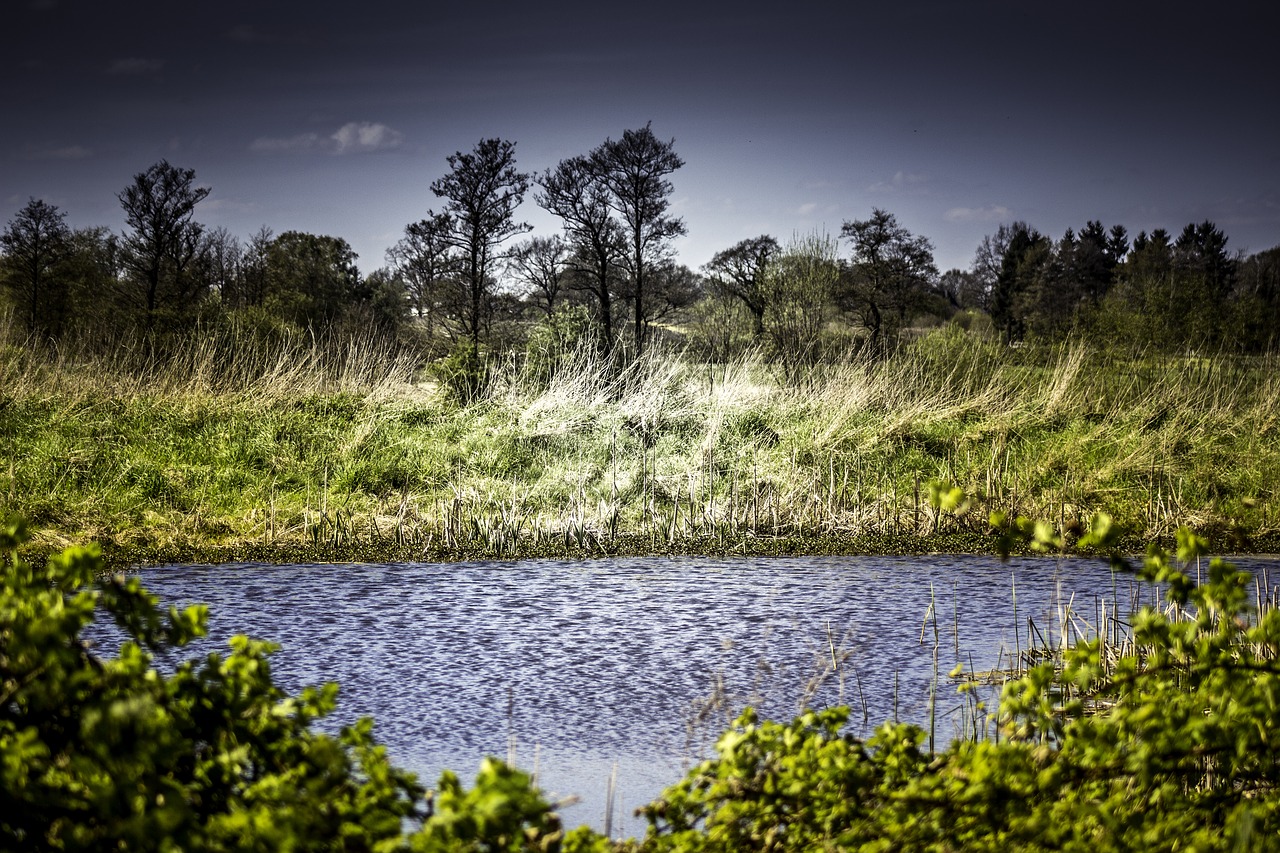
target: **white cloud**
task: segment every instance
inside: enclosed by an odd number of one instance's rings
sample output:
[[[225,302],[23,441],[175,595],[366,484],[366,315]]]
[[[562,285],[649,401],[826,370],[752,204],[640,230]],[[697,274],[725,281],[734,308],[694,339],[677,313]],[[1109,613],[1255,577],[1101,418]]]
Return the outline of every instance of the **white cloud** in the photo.
[[[108,68],[108,73],[115,75],[136,75],[158,73],[164,66],[164,60],[133,57],[114,60]]]
[[[947,210],[944,214],[944,219],[950,222],[963,222],[970,221],[981,222],[1004,221],[1012,219],[1012,211],[1007,207],[1000,205],[989,205],[982,207],[975,208],[965,207],[957,207]]]
[[[249,145],[251,151],[266,153],[281,153],[321,151],[333,154],[363,153],[398,148],[403,140],[403,134],[384,124],[367,122],[349,122],[328,136],[310,132],[287,137],[259,137]]]
[[[307,133],[285,138],[277,138],[261,137],[253,141],[250,145],[251,151],[264,152],[287,152],[311,150],[319,146],[321,139],[316,133]]]
[[[925,174],[904,172],[900,170],[894,174],[892,178],[887,181],[879,181],[873,184],[867,189],[871,192],[896,192],[918,186],[927,182],[928,178]]]
[[[403,139],[403,134],[381,123],[359,122],[349,122],[343,126],[330,137],[337,145],[336,153],[362,152],[382,150],[399,147]]]
[[[801,205],[797,208],[796,213],[801,216],[808,216],[814,213],[818,208],[818,203],[810,202]]]

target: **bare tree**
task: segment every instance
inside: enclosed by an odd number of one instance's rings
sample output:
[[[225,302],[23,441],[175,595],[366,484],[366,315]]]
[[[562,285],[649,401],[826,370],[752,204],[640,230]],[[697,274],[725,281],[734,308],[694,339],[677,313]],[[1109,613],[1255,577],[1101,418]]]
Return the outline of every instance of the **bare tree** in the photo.
[[[976,304],[984,310],[990,311],[992,299],[1001,270],[1004,256],[1015,233],[1020,230],[1025,231],[1030,230],[1026,223],[1021,221],[1010,224],[1001,224],[994,234],[984,236],[976,251],[971,267],[972,272],[976,278],[979,296]]]
[[[195,206],[209,194],[210,188],[195,186],[195,170],[177,168],[163,160],[135,176],[133,182],[117,195],[133,233],[126,235],[124,243],[126,268],[140,280],[144,290],[144,303],[147,325],[152,324],[157,307],[167,300],[175,310],[184,308],[200,284],[190,280],[188,269],[200,254],[203,227],[192,220]]]
[[[614,343],[612,296],[619,266],[625,249],[621,228],[613,217],[608,190],[596,169],[592,157],[579,156],[563,160],[554,170],[547,170],[538,180],[541,191],[534,196],[538,205],[562,219],[570,247],[569,266],[596,300],[602,347],[609,349]]]
[[[241,258],[240,275],[237,280],[237,289],[233,303],[236,307],[257,306],[262,305],[266,299],[270,288],[270,252],[275,239],[274,231],[264,224],[250,238],[248,244],[244,247]]]
[[[550,237],[534,237],[517,244],[510,253],[509,262],[511,270],[517,279],[528,286],[540,309],[549,317],[553,314],[557,300],[564,284],[568,252],[568,247],[557,234]]]
[[[658,261],[668,240],[687,233],[683,220],[666,214],[674,187],[666,177],[685,164],[674,151],[674,139],[663,143],[654,136],[650,124],[639,130],[626,130],[618,141],[609,139],[591,154],[591,165],[609,194],[609,203],[622,219],[629,250],[630,289],[634,308],[635,343],[637,356],[643,353],[644,333],[645,278],[648,266]]]
[[[209,286],[216,289],[224,305],[234,307],[238,298],[240,278],[242,273],[244,251],[238,239],[224,227],[218,227],[206,233],[203,237],[203,244],[200,257],[204,267],[203,276]]]
[[[453,223],[450,215],[440,213],[406,226],[404,237],[387,252],[387,258],[397,273],[405,281],[412,312],[431,331],[437,307],[442,300],[443,291],[454,283],[459,267],[453,239]]]
[[[487,323],[485,316],[492,293],[492,267],[501,244],[511,237],[530,230],[529,224],[516,222],[514,214],[530,185],[530,177],[515,168],[514,142],[492,138],[481,140],[472,153],[458,152],[446,158],[452,171],[431,184],[431,190],[437,196],[447,200],[444,212],[449,215],[452,226],[450,238],[462,255],[462,281],[466,290],[466,304],[462,307],[461,316],[466,334],[477,347]],[[429,211],[429,218],[437,216]]]

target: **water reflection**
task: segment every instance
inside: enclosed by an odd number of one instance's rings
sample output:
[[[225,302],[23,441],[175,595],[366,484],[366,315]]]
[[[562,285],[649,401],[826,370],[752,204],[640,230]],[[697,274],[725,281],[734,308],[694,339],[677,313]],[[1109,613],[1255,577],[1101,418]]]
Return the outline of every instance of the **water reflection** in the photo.
[[[468,781],[484,755],[511,755],[550,792],[583,799],[565,811],[566,822],[602,825],[606,782],[617,764],[619,801],[613,827],[629,834],[643,829],[629,813],[679,777],[686,764],[704,755],[725,723],[747,702],[774,718],[792,717],[801,705],[855,704],[854,728],[864,734],[893,716],[927,725],[934,639],[933,605],[943,675],[956,663],[991,669],[1017,645],[1024,645],[1028,617],[1044,632],[1057,630],[1059,606],[1067,602],[1090,623],[1104,600],[1108,610],[1151,601],[1156,593],[1090,559],[997,560],[965,556],[776,559],[642,558],[574,562],[540,561],[436,565],[171,566],[144,570],[144,584],[168,602],[210,604],[210,644],[223,649],[228,637],[241,632],[282,644],[272,663],[278,684],[292,693],[307,685],[334,680],[341,685],[339,711],[326,723],[333,728],[368,714],[395,761],[433,782],[446,766]],[[939,737],[950,737],[960,725],[959,700],[944,683],[939,703]],[[849,654],[837,673],[831,670],[832,648]],[[1276,560],[1254,560],[1247,563],[1275,572]]]

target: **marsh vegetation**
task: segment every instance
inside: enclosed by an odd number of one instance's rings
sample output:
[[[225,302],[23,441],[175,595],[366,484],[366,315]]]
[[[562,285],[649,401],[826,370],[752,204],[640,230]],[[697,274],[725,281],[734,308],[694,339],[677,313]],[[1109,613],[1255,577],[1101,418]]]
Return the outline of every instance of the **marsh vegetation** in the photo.
[[[141,344],[98,355],[11,345],[0,356],[5,390],[0,422],[10,450],[0,486],[9,511],[26,515],[47,547],[91,541],[139,552],[205,557],[301,552],[393,557],[715,550],[755,553],[804,550],[992,550],[987,517],[992,510],[1044,518],[1071,538],[1095,512],[1105,511],[1144,540],[1166,540],[1185,522],[1232,550],[1273,546],[1280,510],[1272,487],[1280,475],[1280,371],[1273,357],[1116,357],[1079,343],[1016,349],[951,326],[913,340],[885,359],[852,358],[813,366],[797,376],[753,352],[716,364],[657,347],[621,367],[588,343],[492,361],[480,396],[465,402],[411,353],[358,338],[317,341],[304,335],[261,346],[235,331],[194,336],[157,357]],[[967,495],[958,513],[939,513],[943,482]]]

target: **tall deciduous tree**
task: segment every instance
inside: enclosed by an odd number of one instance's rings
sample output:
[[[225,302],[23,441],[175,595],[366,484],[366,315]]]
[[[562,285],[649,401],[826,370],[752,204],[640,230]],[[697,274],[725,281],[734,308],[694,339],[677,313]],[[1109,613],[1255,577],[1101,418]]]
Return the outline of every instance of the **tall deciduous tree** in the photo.
[[[459,264],[453,241],[453,220],[448,214],[438,213],[405,227],[405,236],[387,252],[387,257],[396,272],[406,283],[411,309],[430,334],[433,328],[437,306],[445,301],[445,292],[455,286]]]
[[[987,311],[993,311],[992,302],[1002,264],[1002,260],[1016,230],[1027,227],[1025,222],[1016,222],[1012,224],[1001,224],[995,233],[984,237],[977,249],[970,269],[977,282],[979,296],[975,304]]]
[[[596,303],[601,343],[606,350],[614,344],[612,297],[620,263],[625,251],[625,244],[620,226],[613,217],[609,191],[596,168],[594,157],[576,156],[563,161],[553,170],[546,171],[538,180],[541,190],[534,197],[538,205],[562,219],[571,249],[569,262],[579,281],[586,282],[579,288],[591,292]]]
[[[985,303],[985,292],[977,274],[971,270],[967,271],[954,268],[942,274],[938,280],[938,289],[941,295],[953,308],[960,309],[981,308]]]
[[[59,265],[59,278],[65,278],[67,286],[68,324],[88,341],[108,342],[121,330],[120,316],[131,307],[128,294],[122,292],[123,260],[119,238],[103,225],[73,230],[69,238],[67,259]]]
[[[766,277],[769,266],[779,254],[780,247],[776,239],[768,235],[743,240],[731,247],[716,253],[703,269],[712,284],[723,294],[737,298],[751,313],[754,323],[754,335],[759,340],[765,333],[765,313],[768,307],[768,291],[766,287]]]
[[[609,203],[622,219],[628,246],[628,262],[631,280],[630,287],[634,310],[634,332],[637,357],[643,350],[645,331],[645,279],[649,266],[659,260],[668,240],[687,233],[683,220],[667,214],[674,187],[667,177],[685,164],[674,151],[674,140],[660,142],[653,133],[650,124],[641,129],[624,131],[620,140],[609,139],[591,154],[592,167],[608,192]]]
[[[550,237],[533,237],[518,244],[510,254],[510,264],[512,272],[518,280],[530,288],[532,298],[548,318],[553,314],[565,280],[568,248],[558,234]]]
[[[205,233],[201,255],[204,280],[210,287],[216,289],[223,304],[233,308],[238,297],[239,285],[243,265],[244,249],[239,240],[224,227],[219,227]]]
[[[898,223],[894,215],[877,208],[867,220],[845,221],[841,235],[853,243],[850,265],[851,287],[846,297],[869,331],[873,347],[881,343],[887,322],[897,329],[904,327],[911,311],[920,304],[928,288],[932,287],[938,276],[930,242],[926,237],[913,235]]]
[[[224,304],[229,308],[236,309],[263,305],[268,295],[270,284],[270,252],[275,236],[272,230],[264,224],[253,234],[242,248],[239,260],[239,274],[233,279],[234,285],[230,292],[224,291]]]
[[[701,298],[703,294],[702,279],[696,272],[672,259],[664,259],[650,267],[643,310],[646,329],[656,323],[673,320]]]
[[[815,362],[822,356],[824,332],[829,319],[840,276],[837,240],[826,234],[816,233],[807,236],[796,237],[772,259],[764,273],[763,288],[766,295],[765,333],[772,356],[778,359],[789,373],[803,365]]]
[[[4,282],[13,290],[23,311],[30,332],[43,331],[56,334],[59,330],[65,302],[65,284],[58,281],[55,270],[67,254],[71,233],[64,221],[66,214],[47,202],[31,198],[26,206],[17,213],[0,236],[0,244],[4,250]]]
[[[458,152],[446,158],[452,171],[431,184],[431,190],[437,196],[446,200],[445,210],[452,222],[450,238],[462,255],[461,274],[467,298],[461,314],[466,333],[473,345],[478,346],[485,326],[485,316],[492,293],[492,267],[501,244],[511,237],[530,230],[530,225],[516,221],[515,213],[530,185],[530,175],[517,171],[515,163],[515,142],[492,138],[481,140],[471,153]],[[437,215],[429,211],[429,218]]]
[[[195,170],[178,168],[163,160],[135,176],[133,182],[117,195],[132,233],[126,235],[124,245],[126,266],[143,287],[143,304],[148,325],[152,323],[157,309],[163,306],[175,310],[183,310],[201,285],[189,275],[189,268],[199,255],[201,247],[202,226],[193,221],[194,208],[210,193],[210,188],[195,186]]]
[[[357,328],[363,333],[370,331],[387,336],[395,335],[403,328],[411,313],[411,309],[406,281],[393,270],[385,267],[376,270],[363,278],[357,292],[358,300],[346,308],[344,316],[349,328]]]

